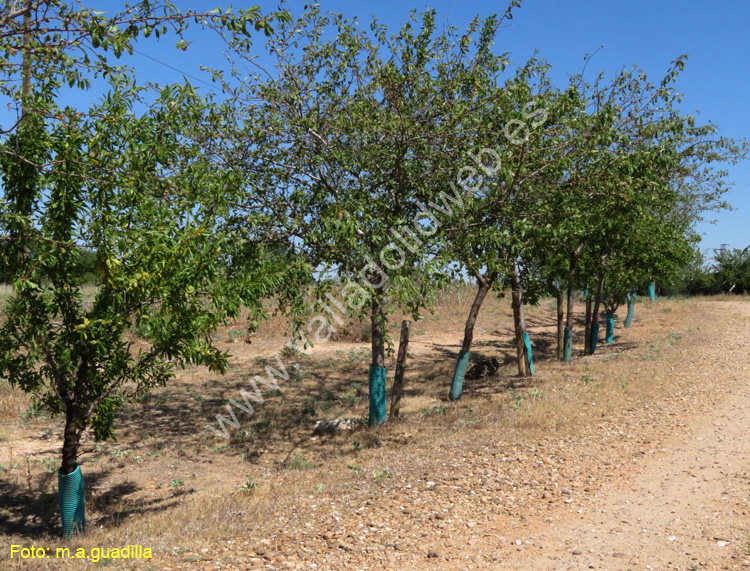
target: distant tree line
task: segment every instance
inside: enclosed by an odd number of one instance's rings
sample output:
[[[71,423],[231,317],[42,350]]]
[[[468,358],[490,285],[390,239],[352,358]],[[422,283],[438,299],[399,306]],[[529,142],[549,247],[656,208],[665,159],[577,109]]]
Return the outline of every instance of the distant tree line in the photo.
[[[714,262],[708,262],[702,252],[696,251],[690,263],[684,268],[678,288],[679,292],[694,295],[709,295],[725,293],[747,295],[750,291],[750,246],[743,249],[714,250]]]

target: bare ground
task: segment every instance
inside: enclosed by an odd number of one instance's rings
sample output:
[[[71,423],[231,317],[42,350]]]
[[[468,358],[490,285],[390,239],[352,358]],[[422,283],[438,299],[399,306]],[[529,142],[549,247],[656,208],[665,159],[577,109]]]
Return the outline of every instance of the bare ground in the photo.
[[[0,569],[77,569],[101,566],[138,569],[445,569],[750,569],[750,302],[697,300],[638,305],[634,327],[619,332],[616,344],[566,366],[551,359],[552,308],[544,305],[528,313],[538,358],[538,377],[524,385],[514,381],[507,304],[490,305],[480,319],[476,353],[508,362],[497,377],[467,383],[467,396],[454,406],[444,401],[462,326],[465,298],[440,313],[440,320],[416,324],[402,418],[381,429],[330,438],[311,438],[310,427],[316,418],[361,414],[367,395],[350,387],[366,365],[366,343],[343,342],[322,345],[296,363],[304,373],[242,425],[256,428],[228,445],[200,430],[243,383],[242,372],[259,368],[258,354],[270,357],[284,342],[268,338],[248,348],[227,337],[228,348],[240,349],[234,374],[222,379],[187,370],[178,383],[131,412],[118,432],[119,445],[99,446],[87,442],[84,466],[89,484],[90,532],[72,545],[105,547],[138,543],[155,551],[153,560],[63,561],[10,561],[9,544],[57,546],[53,472],[40,460],[57,455],[56,420],[5,421],[0,431],[0,464],[11,468],[0,476]],[[11,419],[25,407],[21,395],[0,395],[0,413]],[[236,491],[249,473],[260,486],[247,494]]]

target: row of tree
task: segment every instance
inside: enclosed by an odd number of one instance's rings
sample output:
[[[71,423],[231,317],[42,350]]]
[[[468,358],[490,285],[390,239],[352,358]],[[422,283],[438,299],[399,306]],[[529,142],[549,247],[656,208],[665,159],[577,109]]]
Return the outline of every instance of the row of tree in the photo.
[[[593,294],[592,325],[601,308],[613,313],[635,285],[654,279],[668,283],[688,260],[701,212],[721,207],[726,175],[713,164],[739,159],[746,149],[680,112],[673,84],[685,58],[678,58],[664,79],[653,84],[636,68],[588,82],[579,74],[562,87],[552,84],[547,63],[536,58],[515,69],[492,48],[501,25],[520,5],[514,0],[502,16],[473,20],[466,31],[437,26],[433,10],[414,16],[393,34],[375,19],[364,31],[356,22],[309,6],[297,20],[284,12],[263,17],[258,12],[183,14],[168,0],[148,0],[111,15],[51,0],[8,3],[0,19],[0,95],[17,113],[1,129],[0,271],[15,287],[0,328],[0,375],[33,395],[38,406],[66,417],[61,474],[74,472],[81,433],[91,427],[97,439],[111,437],[116,410],[125,402],[169,381],[176,367],[195,362],[223,372],[228,356],[213,344],[211,332],[246,309],[261,319],[264,298],[274,297],[293,319],[300,342],[315,342],[340,325],[334,315],[319,308],[334,305],[348,318],[369,319],[372,325],[371,379],[384,384],[389,316],[399,309],[416,317],[429,308],[434,293],[452,278],[468,275],[477,282],[477,294],[469,314],[451,397],[458,398],[477,316],[487,293],[511,288],[520,375],[532,372],[524,305],[550,293],[558,298],[559,358],[572,358],[573,289],[587,287]],[[156,88],[140,85],[134,73],[111,62],[143,37],[176,32],[180,49],[188,45],[180,36],[189,22],[225,36],[232,65],[212,73],[224,96],[203,98],[188,84]],[[94,77],[108,85],[105,96],[85,110],[60,104],[65,89],[87,89]],[[91,305],[83,303],[79,269],[89,250],[101,284]],[[253,57],[249,41],[251,27],[271,35],[266,48],[277,61],[273,71],[263,68]]]
[[[686,60],[680,56],[662,80],[652,84],[637,67],[590,83],[580,74],[561,87],[550,82],[548,65],[536,57],[511,72],[507,58],[491,50],[502,22],[512,16],[516,2],[500,17],[474,20],[466,32],[436,28],[434,11],[415,16],[393,35],[375,20],[366,32],[344,17],[311,9],[296,20],[282,24],[268,45],[277,62],[274,75],[262,70],[248,80],[244,77],[251,56],[235,48],[234,75],[217,75],[231,96],[225,164],[241,165],[243,179],[252,182],[241,191],[236,208],[250,228],[261,218],[272,225],[276,239],[293,244],[300,262],[332,279],[316,279],[304,292],[322,299],[336,283],[354,284],[368,302],[358,299],[348,310],[372,323],[372,369],[383,370],[388,342],[386,322],[396,308],[417,316],[430,305],[430,292],[460,273],[477,281],[477,294],[467,321],[451,396],[458,399],[477,316],[489,290],[511,290],[520,376],[531,373],[530,350],[523,305],[550,293],[558,298],[558,355],[567,361],[572,358],[573,290],[587,288],[592,292],[592,309],[585,336],[588,348],[601,308],[612,315],[638,284],[673,280],[687,261],[698,238],[692,228],[706,210],[721,208],[726,172],[714,169],[716,163],[736,161],[746,148],[718,136],[714,125],[700,125],[678,108],[680,96],[672,87]],[[266,190],[261,204],[254,189]],[[323,32],[336,28],[333,38]]]

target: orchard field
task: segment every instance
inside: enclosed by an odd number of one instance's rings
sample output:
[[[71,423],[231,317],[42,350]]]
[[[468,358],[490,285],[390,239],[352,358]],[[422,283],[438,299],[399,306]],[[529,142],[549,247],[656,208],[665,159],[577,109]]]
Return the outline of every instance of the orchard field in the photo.
[[[285,357],[291,374],[250,416],[237,411],[241,427],[228,442],[205,429],[220,408],[287,343],[281,322],[264,325],[249,345],[236,332],[244,323],[220,330],[220,344],[233,352],[229,373],[222,377],[194,367],[179,373],[176,381],[122,412],[114,442],[83,441],[81,457],[87,477],[88,533],[69,544],[86,548],[138,544],[153,549],[152,561],[109,560],[106,566],[118,569],[248,569],[258,568],[529,569],[602,568],[743,569],[749,565],[750,438],[746,430],[750,408],[749,302],[722,297],[637,303],[633,326],[617,331],[615,343],[570,364],[557,362],[553,349],[555,325],[554,301],[544,301],[527,314],[539,354],[535,378],[519,379],[515,370],[511,312],[502,300],[491,298],[477,325],[477,360],[495,357],[504,363],[494,375],[467,381],[463,399],[453,404],[446,399],[471,290],[444,290],[435,314],[414,324],[401,415],[384,426],[327,436],[313,435],[315,420],[364,415],[368,390],[360,381],[366,370],[368,345],[354,334],[313,348],[311,354]],[[56,506],[56,454],[60,447],[61,421],[28,414],[29,398],[3,384],[1,391],[2,557],[8,569],[95,569],[93,562],[9,562],[9,544],[61,546]]]
[[[700,248],[706,222],[732,208],[729,198],[750,148],[734,114],[729,136],[683,101],[684,50],[644,67],[624,61],[597,70],[599,48],[576,59],[578,69],[555,68],[540,52],[510,51],[521,0],[451,22],[437,9],[362,18],[313,5],[185,10],[183,1],[161,0],[83,4],[57,0],[7,0],[0,10],[0,532],[0,568],[269,569],[697,568],[747,565],[747,345],[750,250],[744,233],[706,255]],[[189,73],[165,61],[185,51]]]

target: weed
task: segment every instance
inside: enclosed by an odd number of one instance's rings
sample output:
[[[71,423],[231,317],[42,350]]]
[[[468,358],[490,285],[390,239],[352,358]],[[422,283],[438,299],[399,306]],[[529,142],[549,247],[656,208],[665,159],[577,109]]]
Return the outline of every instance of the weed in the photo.
[[[253,429],[247,430],[244,429],[237,432],[233,435],[236,440],[244,440],[251,436],[253,431],[251,430]]]
[[[222,453],[227,451],[231,447],[228,445],[218,445],[213,447],[212,448],[211,446],[210,451],[216,453]]]
[[[305,354],[297,348],[297,346],[290,344],[286,344],[282,349],[279,354],[283,358],[299,359]]]
[[[117,457],[126,457],[133,452],[131,449],[118,449],[110,452],[111,455]]]
[[[228,338],[231,339],[238,339],[244,335],[245,331],[244,329],[236,329],[228,332]]]
[[[310,400],[305,403],[304,408],[302,412],[303,414],[308,416],[313,417],[317,416],[316,404],[317,404],[315,400]]]
[[[314,486],[314,489],[319,490],[319,491],[324,489],[325,487],[325,485],[323,484],[318,484]]]
[[[27,421],[35,419],[41,419],[46,417],[45,411],[41,409],[40,405],[35,404],[28,407],[21,415],[23,420]]]
[[[4,433],[0,433],[0,442],[8,440],[9,437],[7,433],[3,432]]]
[[[287,464],[287,468],[293,470],[306,470],[314,468],[314,464],[308,460],[301,454],[295,454],[288,460]]]
[[[361,326],[359,338],[363,342],[370,342],[372,338],[372,327],[371,323],[365,323]]]
[[[261,485],[254,481],[254,478],[248,474],[246,481],[238,487],[238,491],[242,493],[251,494]]]
[[[174,489],[182,487],[185,483],[184,480],[177,479],[173,479],[169,482],[169,486]]]
[[[581,381],[586,385],[587,385],[593,382],[594,380],[593,376],[589,375],[584,375],[581,377]]]
[[[347,468],[353,471],[358,475],[359,475],[362,469],[361,466],[353,465],[347,465]]]
[[[0,472],[5,473],[9,472],[8,471],[8,470],[4,465],[0,464]]]
[[[351,387],[344,395],[341,399],[342,402],[349,407],[352,408],[357,406],[363,394],[359,383],[353,383]]]
[[[266,430],[270,427],[271,423],[271,421],[262,421],[254,423],[250,426],[250,429],[254,432],[261,432]]]
[[[527,394],[534,400],[543,398],[543,392],[539,389],[535,387],[528,390]]]
[[[424,408],[420,410],[420,415],[425,416],[429,416],[434,414],[440,416],[445,416],[447,412],[447,407],[444,405],[440,405],[434,407],[431,409]]]
[[[659,349],[655,343],[650,343],[648,348],[645,353],[641,354],[640,358],[643,360],[658,360],[663,356],[663,352]]]
[[[378,471],[373,472],[373,477],[377,480],[382,482],[392,477],[395,473],[390,467],[386,467],[381,470],[376,470]]]
[[[53,456],[49,456],[51,457],[39,458],[31,460],[31,462],[41,464],[44,466],[47,471],[51,472],[55,472],[57,469],[58,459]]]
[[[520,393],[514,389],[515,390],[511,390],[511,395],[513,398],[513,402],[511,405],[511,410],[518,411],[521,407],[523,401],[526,397],[526,394]]]
[[[156,489],[158,489],[162,488],[163,484],[163,482],[160,482],[156,484]]]

